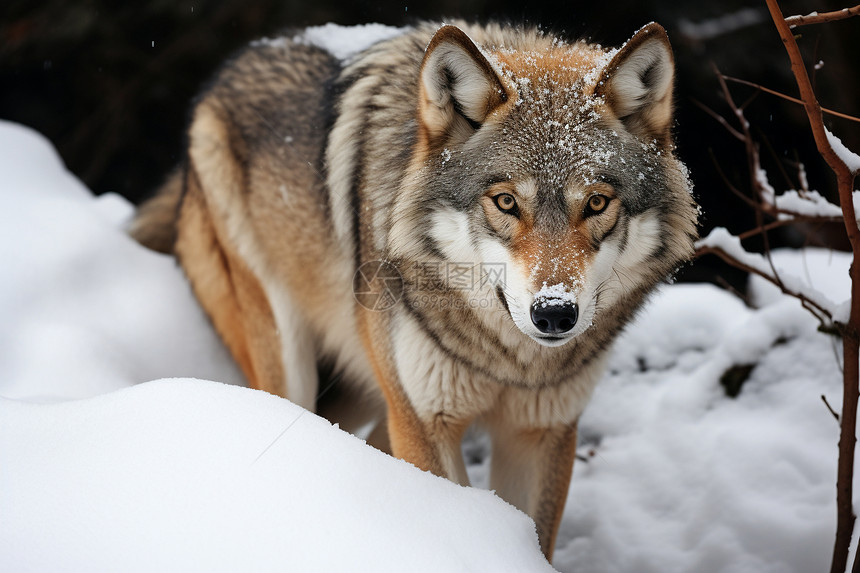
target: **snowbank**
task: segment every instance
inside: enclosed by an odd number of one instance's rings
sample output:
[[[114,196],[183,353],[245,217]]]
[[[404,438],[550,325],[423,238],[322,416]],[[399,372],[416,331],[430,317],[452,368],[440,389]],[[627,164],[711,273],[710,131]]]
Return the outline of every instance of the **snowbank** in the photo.
[[[460,487],[381,453],[295,405],[259,391],[186,379],[152,382],[84,401],[45,405],[0,401],[0,453],[4,470],[0,483],[0,562],[5,571],[393,571],[553,571],[539,552],[532,520],[486,491]]]
[[[119,229],[134,209],[124,198],[110,194],[95,199],[76,178],[67,172],[55,150],[40,135],[24,127],[0,121],[0,231],[5,236],[0,253],[0,318],[0,395],[30,400],[57,400],[88,397],[152,379],[185,376],[216,379],[223,382],[242,383],[242,378],[211,329],[173,258],[144,250]]]
[[[667,572],[796,573],[824,570],[829,562],[835,528],[835,485],[838,426],[819,398],[824,393],[836,409],[840,401],[840,379],[831,339],[815,332],[816,323],[796,301],[783,299],[759,310],[747,309],[732,296],[705,285],[675,285],[656,298],[637,324],[618,340],[610,374],[601,382],[581,424],[580,453],[591,457],[575,469],[554,566],[564,571],[663,573]],[[728,398],[719,380],[730,367],[753,366],[737,398]]]

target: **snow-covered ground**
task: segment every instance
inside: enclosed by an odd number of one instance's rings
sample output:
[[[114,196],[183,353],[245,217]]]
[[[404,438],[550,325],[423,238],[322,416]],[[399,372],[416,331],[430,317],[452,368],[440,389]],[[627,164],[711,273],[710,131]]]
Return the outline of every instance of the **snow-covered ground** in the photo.
[[[531,520],[487,491],[457,486],[385,455],[287,401],[241,387],[243,380],[205,319],[173,259],[141,249],[121,232],[132,206],[117,196],[94,198],[65,168],[44,138],[21,126],[0,122],[0,269],[0,571],[35,570],[546,571]],[[564,572],[805,572],[823,570],[829,560],[834,530],[837,424],[819,397],[840,408],[839,347],[796,302],[754,281],[750,309],[732,295],[708,285],[666,286],[616,344],[609,371],[581,422],[578,460],[559,536],[554,566]],[[776,262],[839,304],[848,296],[847,259],[844,254],[811,250],[778,253]],[[487,483],[487,438],[474,433],[464,446],[474,484]],[[736,398],[728,397],[719,380],[729,370],[742,375],[745,365],[749,374]]]

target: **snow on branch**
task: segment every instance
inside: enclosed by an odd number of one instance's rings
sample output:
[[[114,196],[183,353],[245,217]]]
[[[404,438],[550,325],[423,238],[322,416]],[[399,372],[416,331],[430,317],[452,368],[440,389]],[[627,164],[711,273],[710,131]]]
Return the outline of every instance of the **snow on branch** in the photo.
[[[733,266],[762,277],[776,286],[785,294],[796,298],[829,330],[833,328],[833,322],[840,316],[843,305],[836,304],[819,291],[811,287],[799,277],[781,272],[777,272],[770,260],[761,254],[745,251],[739,238],[733,235],[726,228],[716,227],[707,236],[696,243],[697,254],[715,254]]]
[[[842,211],[839,206],[829,201],[819,193],[813,190],[802,192],[795,190],[788,190],[779,195],[774,196],[771,204],[774,211],[780,219],[810,218],[822,218],[836,222],[840,221],[842,217]],[[860,192],[854,192],[853,199],[856,211],[860,205]]]
[[[860,157],[845,146],[842,141],[825,127],[825,131],[826,137],[832,149],[854,175],[860,174]]]
[[[757,186],[760,203],[752,206],[781,221],[834,222],[841,222],[843,218],[842,208],[838,205],[831,202],[817,191],[808,189],[803,164],[799,165],[798,177],[801,183],[800,190],[790,189],[778,194],[769,182],[766,171],[759,166],[757,156],[751,159],[755,165],[754,178]],[[851,195],[856,213],[860,207],[860,191],[856,191]],[[860,157],[854,156],[860,163]],[[847,154],[853,153],[846,149]]]

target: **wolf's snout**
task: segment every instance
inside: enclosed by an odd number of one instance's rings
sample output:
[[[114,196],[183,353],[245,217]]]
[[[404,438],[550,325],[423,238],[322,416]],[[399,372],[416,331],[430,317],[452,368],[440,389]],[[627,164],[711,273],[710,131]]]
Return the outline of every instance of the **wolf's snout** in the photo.
[[[577,305],[571,302],[558,299],[545,299],[540,301],[536,301],[531,308],[531,320],[540,332],[547,334],[562,334],[572,330],[577,321],[578,315],[578,309]]]

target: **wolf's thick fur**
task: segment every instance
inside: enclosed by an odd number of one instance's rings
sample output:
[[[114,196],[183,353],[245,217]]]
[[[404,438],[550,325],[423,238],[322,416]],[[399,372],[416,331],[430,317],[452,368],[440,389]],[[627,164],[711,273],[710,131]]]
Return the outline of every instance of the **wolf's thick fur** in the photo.
[[[535,519],[543,552],[551,557],[575,457],[577,420],[603,370],[609,346],[651,289],[692,255],[697,213],[683,165],[674,157],[671,137],[673,61],[665,31],[654,23],[643,28],[619,51],[580,42],[566,43],[534,29],[423,24],[374,45],[342,62],[302,37],[254,44],[226,65],[196,104],[188,135],[187,161],[152,205],[141,210],[132,234],[162,250],[175,238],[175,250],[198,297],[253,387],[276,393],[353,429],[374,419],[386,419],[392,453],[420,467],[464,484],[468,481],[459,445],[464,432],[474,422],[487,428],[493,440],[491,488]],[[319,364],[329,363],[332,379],[320,388]]]

